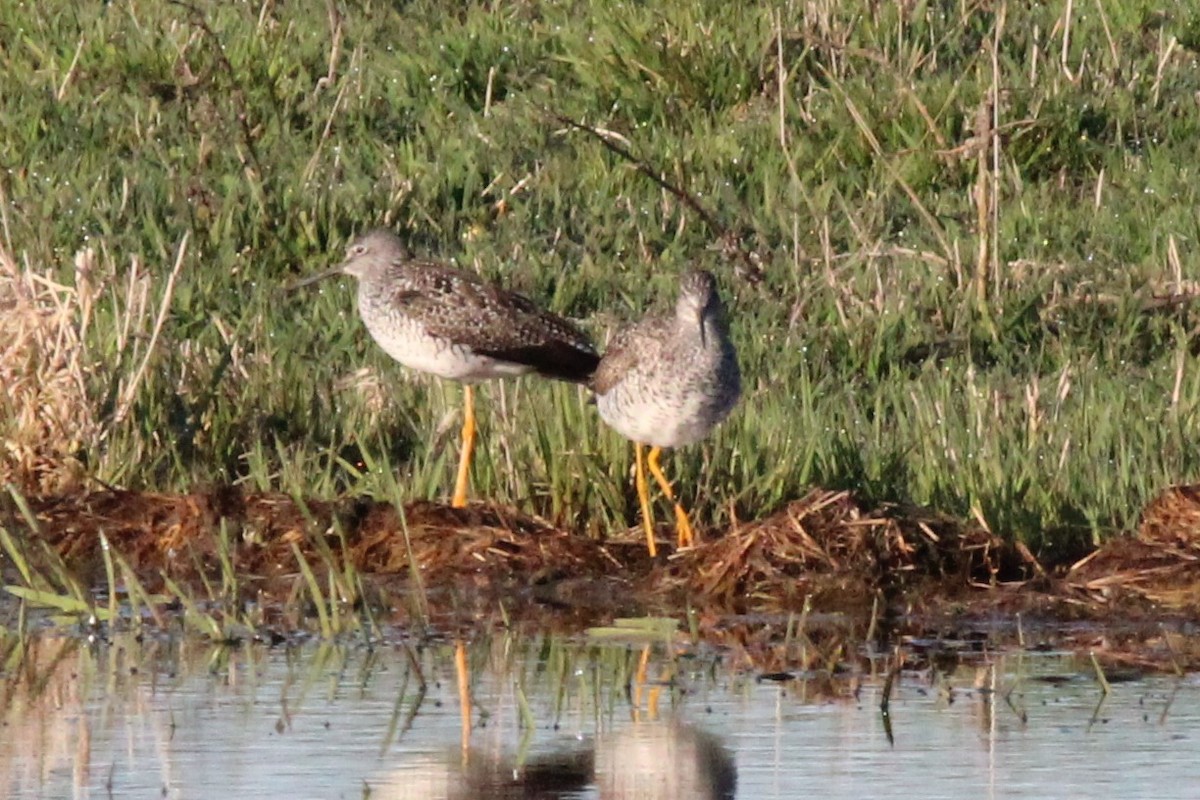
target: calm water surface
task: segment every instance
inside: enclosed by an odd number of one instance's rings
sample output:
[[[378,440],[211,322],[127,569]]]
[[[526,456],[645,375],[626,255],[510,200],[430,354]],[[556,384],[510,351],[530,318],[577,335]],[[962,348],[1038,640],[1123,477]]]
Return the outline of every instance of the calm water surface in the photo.
[[[867,666],[853,675],[764,682],[754,672],[729,671],[729,657],[673,657],[664,645],[603,644],[535,637],[490,639],[470,645],[471,728],[464,736],[452,644],[220,649],[190,643],[121,641],[102,647],[60,637],[7,648],[0,740],[0,792],[15,798],[537,798],[790,800],[794,798],[1200,798],[1200,678],[1153,677],[1117,684],[1104,703],[1088,664],[1064,654],[998,655],[948,673],[903,672],[892,694],[888,725],[879,709],[884,680]]]

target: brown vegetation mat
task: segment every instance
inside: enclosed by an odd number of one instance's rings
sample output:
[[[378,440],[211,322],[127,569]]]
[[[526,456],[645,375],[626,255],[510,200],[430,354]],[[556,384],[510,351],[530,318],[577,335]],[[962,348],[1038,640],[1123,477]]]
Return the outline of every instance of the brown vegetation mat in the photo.
[[[520,575],[522,581],[536,581],[551,573],[597,573],[614,565],[598,544],[554,528],[541,520],[499,507],[480,505],[461,510],[423,501],[408,503],[402,520],[393,505],[366,500],[298,503],[284,494],[248,494],[229,487],[206,493],[179,495],[110,491],[30,503],[41,535],[85,581],[102,576],[99,531],[151,587],[159,575],[188,579],[217,572],[224,540],[235,572],[244,579],[295,575],[300,569],[297,552],[311,563],[350,564],[361,573],[375,575],[409,575],[414,564],[431,584],[456,579],[498,580]]]
[[[1067,574],[1066,582],[1071,588],[1095,603],[1112,606],[1138,600],[1166,609],[1182,609],[1195,613],[1200,607],[1200,484],[1169,486],[1144,508],[1136,537],[1115,539],[1073,565]]]
[[[759,521],[737,527],[673,557],[656,587],[735,607],[798,606],[807,599],[816,606],[870,603],[878,594],[893,595],[932,579],[955,597],[972,584],[988,584],[1000,573],[1016,568],[1011,547],[978,526],[967,527],[919,509],[888,508],[865,512],[847,491],[812,490],[806,497]]]
[[[707,609],[741,612],[813,609],[858,609],[879,603],[908,612],[947,607],[994,611],[1035,610],[1053,614],[1066,603],[1072,617],[1105,615],[1117,604],[1140,613],[1161,609],[1196,615],[1200,600],[1200,487],[1173,487],[1149,505],[1137,539],[1117,539],[1053,578],[1021,545],[1013,546],[982,529],[920,510],[891,507],[865,511],[849,492],[817,490],[766,518],[703,537],[698,546],[651,562],[635,534],[597,543],[515,510],[486,504],[457,509],[422,501],[407,504],[402,518],[391,504],[362,499],[302,504],[283,494],[251,494],[232,487],[180,496],[116,490],[30,502],[39,533],[81,580],[98,584],[103,578],[99,532],[152,588],[165,576],[185,580],[218,573],[223,549],[241,580],[296,577],[300,569],[297,552],[311,564],[349,564],[362,574],[410,579],[418,570],[427,589],[455,585],[485,589],[542,588],[542,595],[564,603],[583,602],[587,581],[620,581],[622,600],[660,607],[688,602]],[[11,532],[27,529],[16,507],[0,507],[0,520]]]

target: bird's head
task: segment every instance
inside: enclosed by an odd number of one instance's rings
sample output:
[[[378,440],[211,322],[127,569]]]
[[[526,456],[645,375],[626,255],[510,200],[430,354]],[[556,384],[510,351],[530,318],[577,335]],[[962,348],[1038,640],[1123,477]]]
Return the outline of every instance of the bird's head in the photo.
[[[679,323],[690,326],[695,325],[699,330],[702,342],[706,335],[706,320],[722,313],[722,306],[714,277],[710,272],[703,270],[689,270],[681,276],[679,294],[676,307],[676,316]]]
[[[335,275],[345,274],[360,279],[367,279],[396,263],[407,260],[409,256],[407,249],[396,235],[385,229],[375,229],[355,239],[348,245],[343,261],[338,265],[294,283],[290,288],[294,289],[309,285]]]

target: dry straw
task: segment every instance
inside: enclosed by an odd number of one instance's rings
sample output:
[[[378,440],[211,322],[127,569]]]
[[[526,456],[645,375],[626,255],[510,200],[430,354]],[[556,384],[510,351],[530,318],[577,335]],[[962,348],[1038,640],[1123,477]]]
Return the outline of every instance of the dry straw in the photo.
[[[90,247],[76,253],[73,286],[56,282],[50,270],[38,272],[26,261],[19,266],[7,237],[0,247],[0,382],[6,389],[0,396],[0,480],[13,483],[23,491],[42,495],[76,489],[83,471],[77,455],[83,444],[94,440],[99,429],[92,403],[88,402],[85,378],[90,366],[84,343],[99,289],[93,281],[95,254]]]

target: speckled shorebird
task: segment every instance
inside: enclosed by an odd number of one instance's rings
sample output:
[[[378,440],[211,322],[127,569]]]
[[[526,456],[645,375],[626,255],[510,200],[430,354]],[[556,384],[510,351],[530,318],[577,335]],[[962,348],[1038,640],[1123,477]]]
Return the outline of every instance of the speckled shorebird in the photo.
[[[702,439],[733,410],[741,394],[740,371],[713,274],[705,271],[689,271],[682,276],[674,314],[650,316],[616,334],[590,381],[604,422],[635,442],[636,483],[650,555],[657,555],[645,470],[647,465],[675,510],[678,547],[690,546],[695,539],[688,517],[662,471],[659,462],[662,448],[686,445]],[[650,445],[649,457],[643,460],[643,447]]]
[[[386,353],[406,367],[464,383],[464,411],[461,454],[452,502],[455,507],[465,506],[476,430],[472,384],[482,380],[531,374],[577,383],[587,382],[600,360],[586,334],[568,321],[539,307],[527,298],[483,281],[480,277],[437,262],[413,258],[402,243],[391,231],[373,230],[351,243],[342,264],[296,283],[293,289],[340,273],[358,278],[358,310],[370,334]]]

